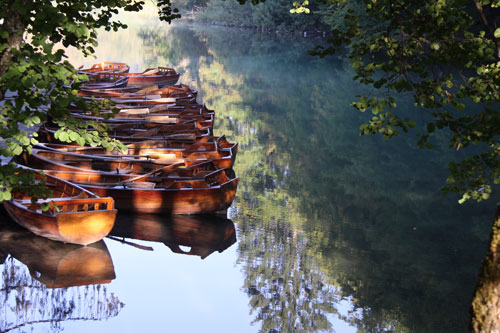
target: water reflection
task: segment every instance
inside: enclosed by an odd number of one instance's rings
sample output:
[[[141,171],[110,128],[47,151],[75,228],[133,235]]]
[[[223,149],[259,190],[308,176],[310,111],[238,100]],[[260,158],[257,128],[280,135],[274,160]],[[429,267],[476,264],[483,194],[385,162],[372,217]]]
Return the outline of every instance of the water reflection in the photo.
[[[443,195],[439,189],[445,178],[447,161],[459,158],[462,153],[448,150],[441,136],[436,137],[437,151],[418,151],[411,135],[388,142],[378,138],[359,138],[357,128],[364,121],[362,113],[348,112],[348,103],[359,91],[342,61],[322,63],[305,55],[307,49],[315,42],[222,28],[174,27],[170,33],[180,30],[185,41],[177,44],[177,53],[182,54],[183,45],[205,43],[207,52],[191,55],[190,73],[198,73],[188,81],[201,83],[196,88],[204,94],[204,101],[217,110],[216,128],[241,144],[236,171],[241,180],[235,213],[231,217],[239,226],[238,260],[245,272],[244,286],[248,293],[255,320],[264,329],[314,330],[330,328],[332,315],[359,329],[370,331],[392,330],[401,331],[466,331],[471,297],[494,212],[494,202],[477,205],[457,206],[455,197]],[[401,96],[401,113],[416,112]],[[342,310],[340,305],[347,298],[353,303]]]
[[[222,252],[232,245],[236,242],[236,237],[234,223],[230,220],[222,216],[214,214],[198,215],[177,215],[133,214],[118,214],[115,225],[110,234],[109,238],[137,247],[144,250],[152,250],[152,248],[136,243],[130,240],[139,240],[164,243],[173,253],[198,256],[202,259],[204,259],[215,251]]]
[[[103,241],[85,247],[53,241],[37,236],[18,226],[11,220],[4,219],[0,225],[0,252],[3,266],[0,293],[2,304],[0,308],[0,331],[4,332],[20,329],[25,326],[37,326],[49,324],[51,330],[62,330],[61,323],[65,321],[84,320],[101,320],[116,316],[124,305],[114,294],[109,294],[101,284],[108,283],[115,278],[113,263],[106,246]]]
[[[329,283],[329,278],[321,271],[312,248],[308,249],[308,240],[305,234],[299,231],[290,224],[285,222],[268,222],[257,220],[248,220],[243,218],[241,225],[241,234],[246,235],[239,241],[239,248],[240,256],[237,261],[242,266],[245,273],[245,277],[243,286],[249,298],[249,304],[254,318],[252,323],[259,323],[262,332],[309,332],[331,330],[333,325],[329,320],[329,315],[341,316],[338,308],[342,300],[336,287]]]
[[[309,57],[305,54],[317,41],[237,29],[177,24],[167,29],[151,21],[128,30],[126,37],[103,37],[97,60],[123,60],[139,68],[171,64],[182,72],[180,82],[191,85],[200,92],[199,100],[217,112],[214,130],[241,144],[235,170],[240,179],[237,197],[230,218],[236,223],[238,232],[237,261],[245,276],[241,284],[247,295],[253,323],[261,330],[308,331],[350,328],[364,331],[467,332],[469,306],[480,262],[484,254],[495,210],[493,201],[478,205],[457,206],[455,196],[444,196],[439,190],[447,175],[446,165],[449,161],[461,158],[463,153],[448,150],[444,137],[436,136],[436,151],[418,151],[411,135],[387,141],[377,138],[358,137],[358,127],[368,116],[349,110],[349,102],[363,91],[352,81],[347,62],[339,58],[329,62]],[[138,52],[117,53],[119,40],[126,40]],[[401,96],[399,111],[409,114],[415,112],[410,101]]]
[[[27,266],[31,276],[49,288],[56,288],[95,284],[101,284],[108,283],[115,278],[113,263],[105,243],[101,241],[84,247],[76,245],[53,241],[37,236],[28,231],[12,225],[3,225],[0,230],[0,251],[4,257],[9,255]]]

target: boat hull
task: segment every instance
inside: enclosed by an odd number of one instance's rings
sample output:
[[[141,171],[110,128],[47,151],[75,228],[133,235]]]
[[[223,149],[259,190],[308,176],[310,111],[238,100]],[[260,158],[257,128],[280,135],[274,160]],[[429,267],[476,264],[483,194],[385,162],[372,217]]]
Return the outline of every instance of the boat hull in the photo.
[[[14,221],[37,235],[53,240],[62,242],[82,245],[86,245],[97,242],[109,234],[114,224],[117,211],[114,209],[99,211],[68,212],[51,215],[32,211],[11,201],[4,201],[4,207]]]
[[[131,211],[138,213],[184,214],[195,214],[215,212],[225,210],[230,207],[236,194],[238,178],[234,178],[219,186],[204,188],[162,189],[137,189],[113,187],[102,187],[90,185],[80,185],[83,187],[95,193],[100,196],[111,196],[115,201],[115,205],[118,210]]]
[[[161,75],[157,76],[147,76],[128,74],[128,86],[134,86],[139,87],[151,85],[156,85],[160,87],[169,86],[175,85],[179,78],[179,74],[174,75],[162,76]]]

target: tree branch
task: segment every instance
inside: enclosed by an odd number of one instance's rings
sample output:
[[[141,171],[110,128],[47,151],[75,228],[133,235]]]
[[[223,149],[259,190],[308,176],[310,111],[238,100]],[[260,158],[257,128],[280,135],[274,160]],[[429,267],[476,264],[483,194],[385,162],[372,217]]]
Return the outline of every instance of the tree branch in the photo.
[[[473,0],[473,1],[478,12],[481,18],[481,20],[483,24],[488,31],[491,36],[491,38],[497,49],[497,58],[500,58],[500,44],[498,40],[494,35],[494,29],[489,24],[481,3],[477,0]]]

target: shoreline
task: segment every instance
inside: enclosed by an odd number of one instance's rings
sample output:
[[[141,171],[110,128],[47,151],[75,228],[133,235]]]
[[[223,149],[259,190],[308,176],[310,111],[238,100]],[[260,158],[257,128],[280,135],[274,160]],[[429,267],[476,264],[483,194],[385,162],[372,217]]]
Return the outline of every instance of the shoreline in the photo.
[[[197,20],[193,11],[187,13],[181,13],[181,18],[176,22],[184,21],[190,23],[204,24],[207,25],[241,29],[244,30],[255,30],[255,31],[279,34],[298,35],[304,38],[325,38],[330,37],[331,31],[315,30],[284,30],[273,28],[261,28],[256,26],[240,25],[232,24],[223,22],[207,20]]]

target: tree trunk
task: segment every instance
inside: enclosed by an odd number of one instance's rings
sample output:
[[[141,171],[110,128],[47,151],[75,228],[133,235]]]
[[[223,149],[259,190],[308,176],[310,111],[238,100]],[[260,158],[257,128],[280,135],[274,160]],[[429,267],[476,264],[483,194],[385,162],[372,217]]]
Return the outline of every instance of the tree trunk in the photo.
[[[472,313],[471,330],[474,332],[500,332],[500,207],[498,207],[496,216],[490,237],[490,242],[488,252],[483,262],[471,309]]]
[[[4,21],[0,26],[0,30],[8,33],[7,38],[1,44],[5,43],[7,47],[1,54],[0,59],[0,77],[4,75],[8,68],[8,62],[12,59],[13,55],[12,50],[19,50],[21,46],[23,39],[23,34],[26,28],[21,16],[16,10],[12,10],[9,5],[7,9],[7,13],[6,17]],[[0,99],[3,99],[4,89],[0,85]]]

